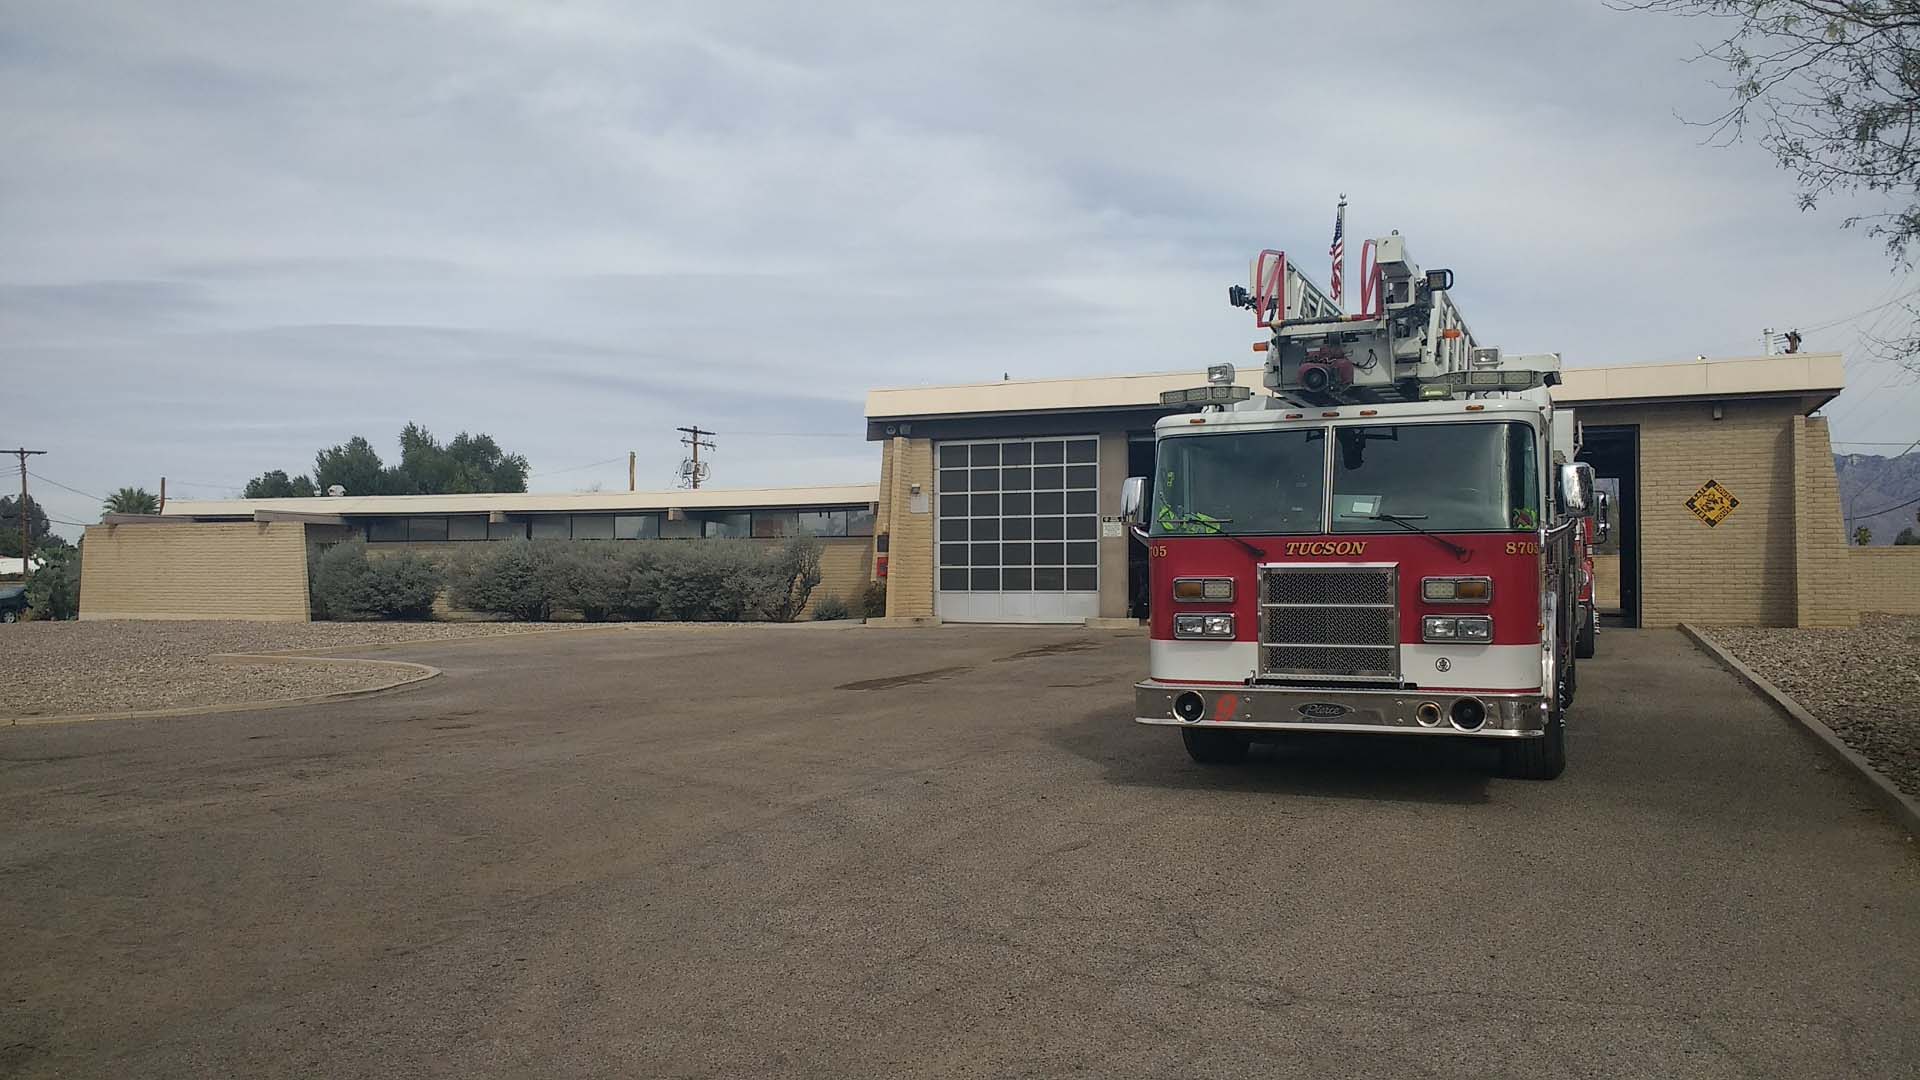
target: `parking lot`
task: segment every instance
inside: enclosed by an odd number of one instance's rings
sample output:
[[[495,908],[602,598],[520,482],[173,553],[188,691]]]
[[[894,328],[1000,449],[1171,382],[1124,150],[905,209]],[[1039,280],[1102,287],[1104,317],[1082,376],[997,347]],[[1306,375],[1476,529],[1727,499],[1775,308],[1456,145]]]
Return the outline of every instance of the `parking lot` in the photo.
[[[1550,784],[1496,779],[1485,747],[1337,742],[1287,746],[1237,768],[1193,766],[1172,733],[1130,724],[1130,682],[1144,668],[1145,638],[1063,629],[646,628],[407,647],[378,655],[436,665],[446,677],[394,696],[267,712],[0,730],[0,1075],[45,1076],[1593,1076],[1908,1076],[1920,1049],[1920,862],[1910,841],[1766,707],[1672,632],[1610,632],[1583,671],[1567,776]]]

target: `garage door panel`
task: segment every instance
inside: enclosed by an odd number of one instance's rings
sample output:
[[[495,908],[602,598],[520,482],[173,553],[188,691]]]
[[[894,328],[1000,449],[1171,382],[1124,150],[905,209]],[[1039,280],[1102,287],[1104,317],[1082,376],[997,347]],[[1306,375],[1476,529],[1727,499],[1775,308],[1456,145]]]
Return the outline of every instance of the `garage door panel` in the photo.
[[[1095,436],[944,442],[936,450],[937,611],[953,621],[1074,622],[1098,612],[1098,437]]]

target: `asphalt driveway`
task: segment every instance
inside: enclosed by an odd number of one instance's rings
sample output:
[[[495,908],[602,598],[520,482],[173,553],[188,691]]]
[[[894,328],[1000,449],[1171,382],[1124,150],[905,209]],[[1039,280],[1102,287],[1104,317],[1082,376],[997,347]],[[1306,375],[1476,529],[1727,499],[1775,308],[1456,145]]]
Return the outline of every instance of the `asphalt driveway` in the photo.
[[[1229,770],[1192,766],[1171,734],[1127,721],[1145,641],[1069,629],[944,628],[925,631],[658,628],[441,645],[376,654],[440,665],[448,677],[401,695],[311,708],[0,731],[0,1075],[51,1076],[1584,1076],[1912,1076],[1920,1043],[1920,859],[1912,843],[1755,698],[1671,632],[1610,632],[1583,671],[1567,776],[1552,784],[1495,779],[1483,748],[1335,743],[1290,748]]]

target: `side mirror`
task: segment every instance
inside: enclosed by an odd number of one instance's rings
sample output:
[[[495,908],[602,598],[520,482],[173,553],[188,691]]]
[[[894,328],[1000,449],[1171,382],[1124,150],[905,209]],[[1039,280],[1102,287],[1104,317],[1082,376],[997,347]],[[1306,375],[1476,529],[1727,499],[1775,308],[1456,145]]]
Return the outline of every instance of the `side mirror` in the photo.
[[[1559,474],[1559,491],[1562,510],[1569,518],[1588,518],[1594,515],[1595,499],[1594,474],[1591,464],[1583,462],[1562,465]]]
[[[1148,477],[1135,476],[1127,478],[1124,482],[1121,493],[1121,515],[1124,521],[1131,529],[1140,530],[1147,525]]]
[[[1596,516],[1595,543],[1604,545],[1609,539],[1611,530],[1610,519],[1610,496],[1605,492],[1599,492],[1596,496]]]

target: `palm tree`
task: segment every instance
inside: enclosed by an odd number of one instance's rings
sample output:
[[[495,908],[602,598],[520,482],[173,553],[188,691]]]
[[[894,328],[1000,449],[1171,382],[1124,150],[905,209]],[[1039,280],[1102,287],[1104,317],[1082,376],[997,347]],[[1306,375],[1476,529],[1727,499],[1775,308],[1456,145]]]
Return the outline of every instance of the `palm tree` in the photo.
[[[103,512],[114,514],[133,514],[150,515],[158,513],[159,504],[156,496],[142,488],[123,487],[111,493],[103,503]]]

